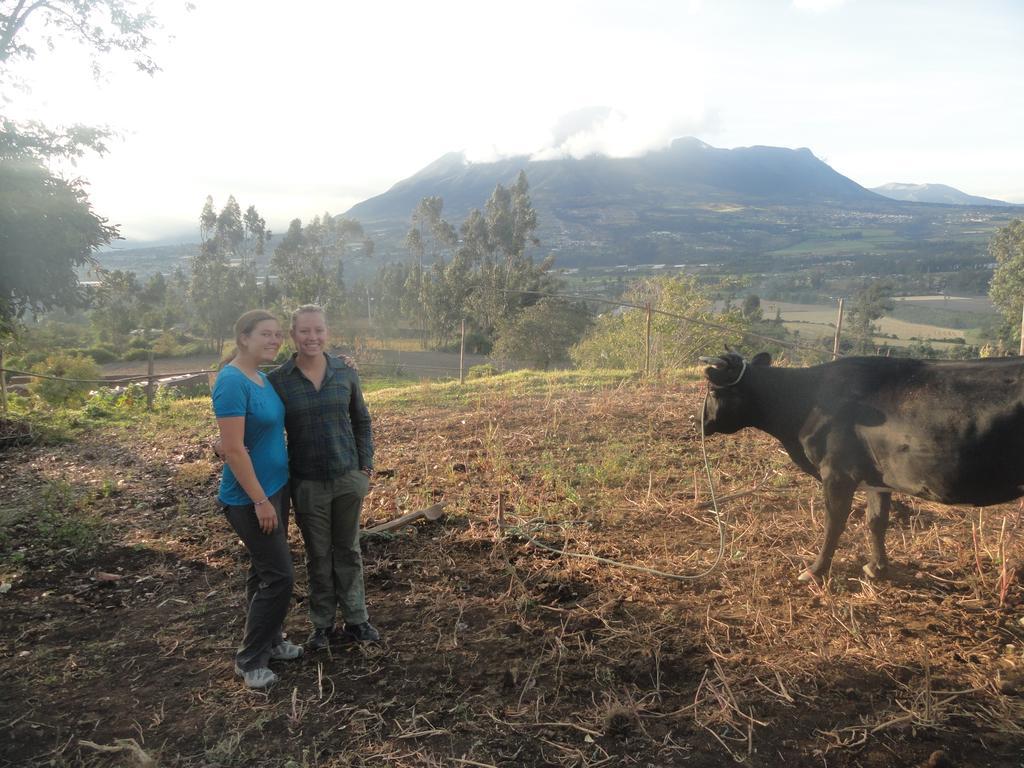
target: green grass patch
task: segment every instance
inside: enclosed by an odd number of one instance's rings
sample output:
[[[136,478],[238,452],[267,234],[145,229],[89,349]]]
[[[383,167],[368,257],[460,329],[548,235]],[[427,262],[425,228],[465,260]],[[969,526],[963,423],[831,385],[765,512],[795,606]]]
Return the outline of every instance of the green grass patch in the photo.
[[[361,383],[364,393],[374,392],[383,389],[391,389],[412,386],[418,383],[418,380],[409,377],[380,375],[382,376],[371,376],[361,377]]]
[[[564,389],[584,391],[620,386],[638,378],[639,374],[631,371],[603,370],[577,370],[546,372],[523,370],[480,379],[468,380],[461,385],[456,381],[440,383],[427,383],[397,388],[381,389],[371,393],[367,399],[371,409],[377,404],[399,411],[420,407],[450,408],[463,406],[488,396],[518,397],[542,395],[554,389]]]
[[[103,538],[106,527],[101,518],[90,510],[90,502],[95,495],[63,480],[48,480],[37,493],[32,494],[19,507],[0,509],[0,563],[15,567],[37,555],[59,553],[62,558],[73,560],[91,555],[97,550]]]
[[[798,243],[771,251],[772,255],[783,256],[791,255],[795,256],[813,254],[833,256],[848,254],[852,256],[880,250],[897,245],[902,239],[891,230],[883,229],[864,229],[859,231],[860,237],[857,236],[858,231],[843,232],[823,231],[818,237],[812,234],[806,239]]]
[[[896,302],[894,309],[890,314],[891,317],[910,323],[960,330],[967,330],[976,329],[992,322],[993,313],[965,311],[920,303],[901,302]]]
[[[93,413],[86,407],[77,408],[53,407],[39,404],[31,398],[12,397],[9,406],[9,412],[11,420],[22,421],[30,427],[34,444],[52,445],[69,442],[84,431],[110,423],[110,414],[105,413],[99,414]]]

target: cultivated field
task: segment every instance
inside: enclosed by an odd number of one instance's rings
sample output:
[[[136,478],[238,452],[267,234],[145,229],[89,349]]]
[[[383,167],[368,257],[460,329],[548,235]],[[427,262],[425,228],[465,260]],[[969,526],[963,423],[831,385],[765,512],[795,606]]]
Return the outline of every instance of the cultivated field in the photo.
[[[761,303],[764,316],[769,319],[774,318],[778,310],[788,330],[798,332],[804,338],[834,337],[837,314],[837,305],[810,305],[765,300]],[[907,346],[915,339],[929,340],[938,348],[949,347],[941,339],[967,338],[970,343],[980,343],[972,329],[955,328],[917,322],[910,322],[889,316],[879,319],[875,324],[879,332],[888,336],[875,339],[878,343],[899,346]],[[976,315],[995,314],[992,305],[986,297],[945,297],[938,295],[900,297],[896,299],[897,306],[925,307],[937,309],[947,316],[954,316],[959,313]],[[847,302],[846,313],[852,307]]]
[[[444,500],[448,516],[365,541],[368,602],[385,641],[379,647],[346,647],[277,666],[282,679],[268,694],[245,691],[230,667],[243,616],[243,551],[214,507],[217,466],[208,450],[213,428],[206,400],[171,403],[158,413],[92,424],[68,444],[15,446],[0,454],[0,729],[0,764],[15,766],[262,766],[280,768],[414,766],[540,767],[661,766],[1020,766],[1024,735],[1024,593],[1019,580],[1024,524],[1019,503],[981,510],[911,502],[889,533],[893,578],[875,583],[862,579],[865,527],[856,512],[824,587],[795,582],[821,541],[822,501],[815,482],[798,474],[779,448],[759,433],[714,438],[707,446],[724,516],[724,557],[709,575],[687,581],[561,554],[538,544],[689,577],[714,564],[719,546],[695,424],[703,393],[695,378],[644,382],[621,374],[515,374],[466,385],[419,386],[373,393],[379,473],[365,512],[371,524]],[[300,567],[288,632],[305,638],[305,578]],[[293,530],[293,553],[301,566],[301,543]]]

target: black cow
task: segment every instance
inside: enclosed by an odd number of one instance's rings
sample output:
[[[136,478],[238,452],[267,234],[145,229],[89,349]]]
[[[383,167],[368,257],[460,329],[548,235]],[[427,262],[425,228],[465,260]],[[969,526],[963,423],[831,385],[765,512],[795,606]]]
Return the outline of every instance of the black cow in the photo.
[[[748,362],[733,352],[718,358],[701,358],[710,387],[703,419],[704,434],[731,433],[750,426],[776,437],[799,468],[822,481],[827,510],[824,543],[816,560],[799,578],[803,581],[826,576],[849,514],[855,489],[868,491],[867,520],[873,552],[863,571],[870,577],[881,576],[888,564],[884,541],[893,491],[944,504],[993,505],[1024,496],[1024,358],[1003,358],[961,362],[871,357],[853,357],[807,368],[771,368],[771,356],[762,352]]]

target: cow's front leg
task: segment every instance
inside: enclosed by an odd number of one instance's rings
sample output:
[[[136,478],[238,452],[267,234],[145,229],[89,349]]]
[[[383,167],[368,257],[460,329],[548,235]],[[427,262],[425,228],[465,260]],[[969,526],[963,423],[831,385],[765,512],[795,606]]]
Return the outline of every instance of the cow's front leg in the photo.
[[[823,487],[826,505],[825,536],[821,551],[813,564],[799,576],[799,581],[822,580],[829,570],[838,541],[845,528],[850,512],[855,484],[848,479],[826,475],[823,481]]]
[[[883,577],[888,566],[888,561],[885,546],[885,535],[888,527],[891,502],[891,493],[885,493],[872,491],[868,493],[867,523],[869,531],[871,550],[871,556],[869,560],[863,567],[864,573],[871,579]]]

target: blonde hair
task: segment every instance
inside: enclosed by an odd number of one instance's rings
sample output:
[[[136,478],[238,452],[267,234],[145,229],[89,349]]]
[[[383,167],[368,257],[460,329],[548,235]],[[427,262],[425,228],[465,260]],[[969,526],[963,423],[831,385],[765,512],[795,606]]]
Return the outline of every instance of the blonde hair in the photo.
[[[297,321],[300,315],[307,314],[318,313],[324,316],[326,321],[326,315],[324,310],[321,306],[314,304],[308,304],[297,307],[292,313],[291,316],[290,326],[291,330],[295,329]]]
[[[268,320],[278,321],[277,317],[268,311],[261,309],[254,309],[244,313],[239,317],[234,326],[236,348],[231,354],[221,361],[221,368],[229,363],[237,356],[242,336],[250,335],[259,323]]]

